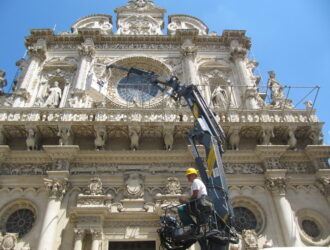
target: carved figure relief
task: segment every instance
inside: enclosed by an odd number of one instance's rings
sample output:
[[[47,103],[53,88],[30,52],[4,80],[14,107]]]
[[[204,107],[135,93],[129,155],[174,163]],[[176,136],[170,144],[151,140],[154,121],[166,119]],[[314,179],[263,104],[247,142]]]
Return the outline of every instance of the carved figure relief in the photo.
[[[5,233],[7,234],[3,237],[0,237],[1,241],[1,249],[6,250],[11,250],[15,248],[17,242],[18,236],[18,234],[16,233]]]
[[[102,190],[102,184],[101,179],[97,177],[94,177],[90,179],[90,184],[88,186],[88,190],[86,192],[87,194],[94,195],[101,195],[103,193]]]
[[[246,247],[243,249],[250,250],[258,250],[258,236],[255,230],[243,230],[242,233],[243,245]]]
[[[135,199],[142,198],[144,194],[144,181],[142,175],[138,173],[131,173],[129,174],[124,176],[124,180],[125,186],[124,191],[124,195],[126,198]]]
[[[180,182],[178,178],[174,177],[170,177],[166,180],[168,181],[165,188],[165,193],[173,195],[180,194],[182,193],[182,190]]]
[[[212,93],[211,99],[213,104],[215,108],[216,107],[224,109],[227,107],[228,102],[228,98],[226,90],[221,87],[222,86],[217,86]]]
[[[117,34],[130,35],[158,35],[162,34],[161,27],[160,29],[160,25],[153,17],[146,15],[134,15],[122,20],[120,20],[118,25],[119,27]]]
[[[62,90],[59,86],[59,82],[57,81],[56,80],[53,84],[53,87],[49,88],[48,92],[48,96],[46,100],[44,105],[45,107],[49,107],[54,108],[59,106],[62,96]]]

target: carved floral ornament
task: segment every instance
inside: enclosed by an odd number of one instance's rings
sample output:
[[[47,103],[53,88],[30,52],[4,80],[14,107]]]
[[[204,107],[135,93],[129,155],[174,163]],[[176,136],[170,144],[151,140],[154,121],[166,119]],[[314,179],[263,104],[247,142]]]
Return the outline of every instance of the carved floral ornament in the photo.
[[[165,188],[165,193],[173,195],[182,194],[182,190],[180,182],[178,178],[174,177],[170,177],[166,180],[168,181]]]

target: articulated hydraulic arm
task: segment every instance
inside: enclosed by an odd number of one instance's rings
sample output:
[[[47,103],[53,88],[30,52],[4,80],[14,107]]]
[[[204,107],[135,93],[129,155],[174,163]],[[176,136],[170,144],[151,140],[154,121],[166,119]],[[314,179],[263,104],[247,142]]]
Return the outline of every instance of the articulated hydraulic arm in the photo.
[[[164,225],[169,227],[159,231],[160,235],[167,244],[162,245],[167,249],[185,249],[194,241],[199,241],[203,249],[227,249],[229,242],[237,242],[237,238],[234,227],[232,226],[234,214],[228,195],[228,190],[221,158],[223,151],[222,145],[225,143],[225,135],[222,129],[217,122],[213,113],[208,107],[196,86],[192,84],[187,86],[179,84],[178,78],[174,76],[169,79],[153,73],[134,68],[128,69],[120,66],[112,65],[108,65],[107,68],[117,69],[127,71],[128,75],[133,74],[141,76],[145,82],[151,83],[160,90],[176,100],[184,98],[192,112],[195,119],[195,127],[187,133],[192,147],[196,163],[202,180],[207,187],[208,195],[212,204],[213,212],[210,212],[210,218],[208,227],[203,227],[205,230],[198,229],[198,233],[187,233],[192,237],[179,237],[174,225],[168,226],[174,221],[168,222],[169,217],[164,219]],[[206,167],[204,162],[197,149],[196,144],[202,144],[205,148],[207,159]],[[174,231],[170,232],[171,226]],[[185,241],[189,243],[184,245]]]

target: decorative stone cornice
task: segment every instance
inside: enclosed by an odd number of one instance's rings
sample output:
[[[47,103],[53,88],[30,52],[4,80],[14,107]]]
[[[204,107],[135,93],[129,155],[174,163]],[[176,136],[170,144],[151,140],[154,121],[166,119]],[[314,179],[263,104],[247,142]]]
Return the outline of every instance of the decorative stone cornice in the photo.
[[[259,158],[264,164],[265,169],[281,169],[283,168],[280,163],[280,159],[282,155],[286,152],[286,150],[288,147],[288,145],[257,145],[256,148],[256,153]]]
[[[307,145],[306,149],[305,147],[305,152],[310,159],[326,158],[330,158],[330,146],[324,145]]]
[[[48,193],[49,199],[62,200],[68,188],[69,183],[67,178],[61,179],[53,178],[55,179],[46,179],[45,177],[44,181],[46,189]]]
[[[246,31],[244,30],[224,30],[222,35],[221,37],[224,42],[227,46],[230,46],[232,41],[236,41],[244,47],[241,47],[248,50],[251,46],[251,39],[245,36]]]
[[[80,150],[78,145],[62,145],[64,146],[58,145],[43,145],[43,149],[52,160],[64,159],[68,160],[72,160],[76,156],[79,151]]]

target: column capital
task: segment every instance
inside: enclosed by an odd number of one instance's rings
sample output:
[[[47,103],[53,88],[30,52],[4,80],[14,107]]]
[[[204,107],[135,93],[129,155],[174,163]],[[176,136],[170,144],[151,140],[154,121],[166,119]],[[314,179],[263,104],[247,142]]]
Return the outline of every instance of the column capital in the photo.
[[[77,47],[77,50],[80,56],[82,57],[86,57],[88,59],[92,59],[95,54],[95,47],[93,43],[94,42],[85,42],[83,43]]]
[[[195,58],[197,54],[197,48],[196,46],[192,44],[188,44],[184,43],[181,47],[181,52],[182,56],[190,59],[195,59]]]
[[[92,240],[101,240],[102,238],[102,231],[97,229],[91,229],[90,232],[92,236]]]
[[[235,61],[235,60],[239,59],[244,60],[246,58],[247,54],[247,49],[240,45],[238,41],[236,40],[232,40],[230,44],[230,52],[231,60]]]
[[[330,197],[330,177],[328,176],[322,176],[324,177],[320,177],[317,179],[316,180],[315,184],[316,186],[320,191],[326,198]]]
[[[44,178],[44,181],[46,189],[48,193],[49,199],[53,199],[61,201],[63,198],[69,186],[69,183],[67,178],[62,179],[58,179],[56,178],[50,179]]]
[[[283,195],[285,195],[286,192],[287,182],[286,174],[287,170],[281,169],[273,169],[271,170],[266,170],[265,175],[265,186],[268,190],[274,194]]]
[[[83,239],[85,235],[86,234],[84,229],[74,229],[75,237],[76,240],[83,240]]]

